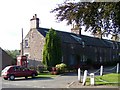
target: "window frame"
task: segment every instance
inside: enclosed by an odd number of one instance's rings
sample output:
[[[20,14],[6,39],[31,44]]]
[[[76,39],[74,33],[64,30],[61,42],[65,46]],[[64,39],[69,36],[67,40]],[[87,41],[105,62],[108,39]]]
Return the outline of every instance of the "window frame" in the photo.
[[[24,40],[25,49],[26,48],[30,47],[29,46],[29,39],[28,38]]]

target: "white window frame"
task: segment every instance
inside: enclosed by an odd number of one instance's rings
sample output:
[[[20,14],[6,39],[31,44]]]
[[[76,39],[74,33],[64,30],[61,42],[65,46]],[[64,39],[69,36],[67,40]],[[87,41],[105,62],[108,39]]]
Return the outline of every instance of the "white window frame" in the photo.
[[[27,58],[31,56],[30,55],[29,53],[24,53],[25,56],[27,56]]]
[[[29,39],[28,38],[24,40],[25,48],[28,48],[29,46]],[[27,44],[26,46],[26,42],[27,40]]]

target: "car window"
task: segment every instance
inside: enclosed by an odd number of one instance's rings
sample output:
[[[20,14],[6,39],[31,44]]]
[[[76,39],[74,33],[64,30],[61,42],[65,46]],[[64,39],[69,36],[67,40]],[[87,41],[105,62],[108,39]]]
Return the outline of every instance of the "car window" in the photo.
[[[4,72],[5,72],[9,70],[10,68],[10,66],[9,66],[5,68],[1,71]]]
[[[20,71],[20,67],[14,67],[14,71]]]
[[[20,67],[20,71],[24,71],[24,68],[22,67]]]
[[[26,68],[23,68],[23,71],[28,71],[30,69]]]

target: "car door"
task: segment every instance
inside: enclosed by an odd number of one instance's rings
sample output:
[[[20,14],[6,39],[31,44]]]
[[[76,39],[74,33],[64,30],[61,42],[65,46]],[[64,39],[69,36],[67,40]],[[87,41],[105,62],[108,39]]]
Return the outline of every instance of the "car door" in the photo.
[[[29,69],[25,68],[24,67],[23,73],[24,71],[24,76],[31,76],[31,73]]]
[[[24,74],[22,68],[20,66],[16,66],[15,68],[14,66],[14,74],[16,77],[20,77],[24,76]]]
[[[16,77],[20,77],[21,75],[21,71],[19,66],[15,66],[14,69],[14,74]]]
[[[26,74],[24,73],[26,73],[24,69],[24,67],[20,67],[20,75],[22,76],[26,76]]]

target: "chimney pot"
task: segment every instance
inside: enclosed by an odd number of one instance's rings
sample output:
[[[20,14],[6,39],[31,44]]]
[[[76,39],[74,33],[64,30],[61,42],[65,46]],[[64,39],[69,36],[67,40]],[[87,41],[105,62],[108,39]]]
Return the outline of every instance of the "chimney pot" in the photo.
[[[35,18],[37,18],[37,14],[35,14]]]
[[[33,15],[33,20],[35,18]]]

